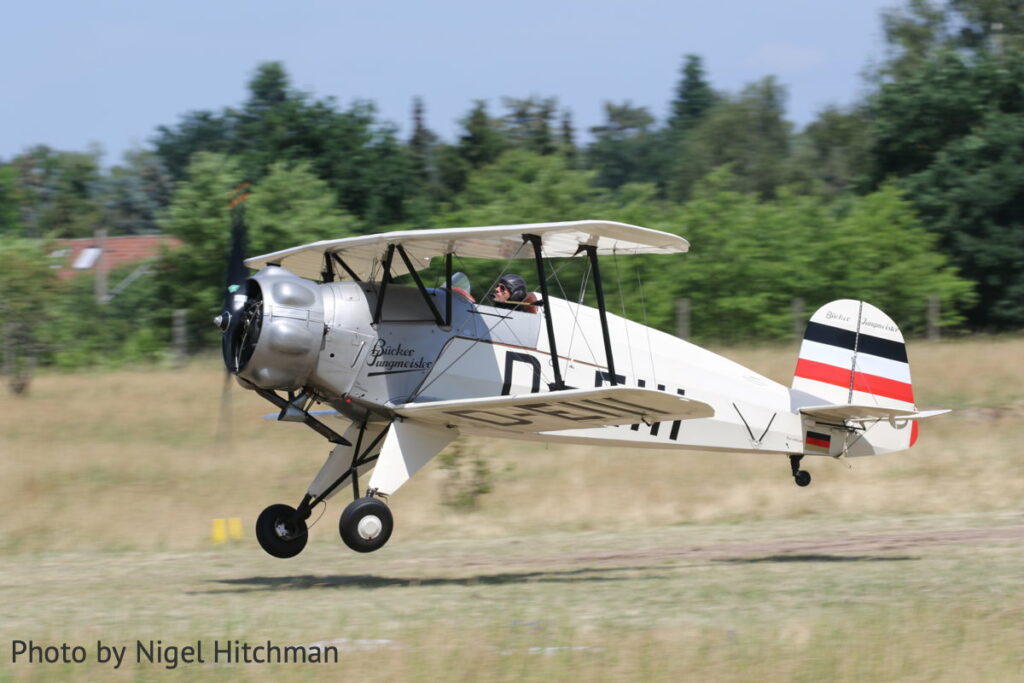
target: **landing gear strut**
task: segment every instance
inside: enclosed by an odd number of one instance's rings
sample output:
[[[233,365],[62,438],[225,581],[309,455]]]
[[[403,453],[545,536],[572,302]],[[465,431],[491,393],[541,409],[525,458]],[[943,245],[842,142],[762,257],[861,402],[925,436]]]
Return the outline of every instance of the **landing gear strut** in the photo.
[[[809,486],[811,482],[811,476],[809,472],[799,469],[799,465],[804,455],[789,455],[792,474],[797,485],[801,487]]]
[[[283,504],[271,505],[260,514],[256,526],[257,539],[266,553],[279,558],[289,558],[298,555],[306,545],[308,534],[307,522],[316,506],[325,500],[347,481],[351,483],[354,501],[345,508],[340,520],[339,529],[342,539],[349,548],[364,553],[379,549],[388,541],[393,529],[393,518],[390,510],[382,500],[374,497],[376,490],[370,489],[361,498],[359,485],[360,469],[364,470],[379,457],[375,452],[388,432],[387,428],[381,429],[371,440],[367,435],[367,424],[363,422],[355,433],[355,445],[301,409],[299,413],[305,422],[340,446],[352,447],[350,464],[345,469],[335,470],[334,480],[326,487],[317,487],[318,495],[307,493],[296,508]],[[262,394],[286,411],[290,403],[273,393],[260,390]]]

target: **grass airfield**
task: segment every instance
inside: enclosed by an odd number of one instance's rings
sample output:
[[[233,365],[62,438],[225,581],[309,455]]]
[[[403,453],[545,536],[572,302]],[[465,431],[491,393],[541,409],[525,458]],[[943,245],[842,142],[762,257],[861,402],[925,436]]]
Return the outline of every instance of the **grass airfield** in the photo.
[[[785,457],[668,451],[636,452],[469,440],[465,450],[486,452],[495,486],[472,511],[455,512],[440,503],[448,475],[434,461],[391,499],[397,530],[384,550],[364,556],[346,550],[337,535],[337,521],[348,494],[329,501],[301,556],[278,561],[261,552],[251,531],[256,515],[269,502],[296,504],[327,453],[326,442],[306,427],[258,419],[273,408],[249,392],[233,390],[230,441],[216,439],[222,374],[213,361],[179,370],[156,368],[39,376],[28,398],[0,397],[0,490],[6,511],[0,519],[0,680],[125,678],[407,680],[638,680],[1020,680],[1024,675],[1024,468],[1018,448],[1024,441],[1024,340],[982,338],[937,344],[908,345],[919,406],[956,408],[955,414],[923,422],[919,446],[902,454],[852,460],[804,459],[815,480],[807,490],[794,486]],[[254,644],[301,645],[330,642],[341,651],[338,664],[137,664],[135,640],[181,646],[237,639]],[[11,663],[13,639],[52,645],[81,644],[89,651],[84,664]],[[788,385],[795,348],[720,349],[722,353]],[[220,545],[209,539],[213,518],[241,517],[245,537]],[[120,670],[94,660],[96,640],[129,648]]]

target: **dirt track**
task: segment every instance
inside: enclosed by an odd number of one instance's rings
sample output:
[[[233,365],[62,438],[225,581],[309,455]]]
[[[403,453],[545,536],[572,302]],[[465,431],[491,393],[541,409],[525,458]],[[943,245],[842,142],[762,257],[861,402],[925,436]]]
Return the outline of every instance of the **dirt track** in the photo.
[[[676,560],[694,559],[728,561],[786,561],[787,557],[793,560],[818,556],[822,561],[864,559],[849,556],[850,553],[888,553],[940,545],[973,545],[988,542],[1024,543],[1024,525],[988,528],[957,530],[924,530],[917,532],[871,535],[859,534],[845,538],[793,539],[774,541],[709,544],[642,550],[631,552],[584,552],[559,555],[525,556],[503,559],[500,565],[573,566],[611,566],[641,562],[656,564]],[[496,564],[493,559],[475,557],[466,559],[462,567],[488,567]]]

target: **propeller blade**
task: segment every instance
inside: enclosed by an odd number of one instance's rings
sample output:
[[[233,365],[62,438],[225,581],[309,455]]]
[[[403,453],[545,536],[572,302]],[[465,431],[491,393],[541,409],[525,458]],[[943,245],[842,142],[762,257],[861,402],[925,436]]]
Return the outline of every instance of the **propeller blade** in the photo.
[[[248,191],[251,183],[245,182],[235,188],[234,196],[230,203],[231,213],[231,239],[222,311],[214,322],[223,330],[222,343],[222,355],[225,366],[225,375],[221,399],[218,432],[219,441],[230,441],[231,429],[231,384],[232,374],[238,371],[238,358],[232,347],[240,326],[242,315],[246,302],[245,283],[248,277],[248,271],[244,263],[246,248],[246,227],[243,202],[251,195]]]
[[[250,196],[247,190],[249,183],[244,183],[235,189],[236,195],[231,202],[231,241],[226,278],[225,291],[221,314],[215,321],[223,331],[222,346],[222,356],[228,372],[237,372],[238,368],[232,348],[232,341],[240,323],[241,314],[246,302],[244,286],[249,274],[244,263],[247,236],[243,202]]]

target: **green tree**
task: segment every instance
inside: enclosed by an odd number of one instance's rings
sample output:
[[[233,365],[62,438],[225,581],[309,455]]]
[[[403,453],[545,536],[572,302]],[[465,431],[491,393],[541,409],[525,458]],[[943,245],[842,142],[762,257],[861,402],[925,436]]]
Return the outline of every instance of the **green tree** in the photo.
[[[194,155],[201,151],[226,153],[237,157],[241,172],[250,181],[261,180],[273,163],[308,161],[318,177],[327,182],[335,192],[338,207],[374,223],[392,223],[406,216],[405,200],[410,193],[411,176],[406,150],[397,141],[394,127],[377,122],[375,108],[370,102],[356,101],[343,110],[333,98],[319,99],[293,88],[284,66],[279,61],[259,64],[248,84],[248,99],[237,109],[226,109],[223,113],[195,112],[186,115],[178,126],[161,128],[154,142],[157,153],[175,178],[182,179]]]
[[[893,8],[883,12],[883,28],[889,56],[878,70],[876,77],[882,80],[901,80],[911,76],[942,53],[951,52],[967,57],[1019,52],[1024,50],[1024,4],[1019,0],[946,0],[940,3],[933,0],[909,0],[905,6]]]
[[[940,243],[964,274],[977,282],[978,299],[970,314],[971,323],[979,327],[1006,329],[1024,325],[1024,225],[1024,126],[1024,114],[992,111],[970,133],[946,145],[926,169],[906,178],[903,183],[930,228],[940,239]]]
[[[165,231],[182,239],[186,246],[165,255],[160,264],[158,277],[161,287],[158,294],[167,312],[180,307],[188,310],[190,336],[200,347],[216,345],[219,333],[209,321],[220,309],[227,272],[231,221],[228,203],[243,174],[238,160],[224,155],[200,152],[194,158],[185,181],[180,184],[162,222]],[[289,164],[281,162],[271,166],[266,176],[251,188],[251,197],[245,204],[249,255],[257,255],[323,239],[341,238],[355,234],[360,225],[355,218],[336,209],[330,187],[313,174],[308,163]]]
[[[99,153],[95,151],[86,153],[57,151],[41,145],[32,148],[14,158],[11,163],[17,173],[17,195],[21,202],[21,215],[26,235],[32,237],[90,237],[97,228],[101,227],[102,207],[96,199],[97,187],[101,177]]]
[[[143,234],[158,232],[157,217],[168,204],[173,190],[173,182],[156,153],[144,150],[133,150],[125,154],[125,164],[114,166],[95,183],[93,193],[102,210],[101,222],[110,234]]]
[[[498,120],[492,118],[487,112],[486,102],[482,100],[477,100],[472,109],[462,122],[464,133],[460,135],[458,145],[460,154],[469,164],[471,168],[479,168],[495,161],[508,147],[509,143],[501,131]]]
[[[566,158],[569,168],[578,168],[580,152],[576,142],[576,132],[571,111],[567,109],[562,112],[560,123],[558,142],[558,151]]]
[[[848,192],[860,190],[869,185],[871,170],[871,124],[865,107],[856,107],[845,110],[834,107],[827,107],[818,114],[817,118],[795,137],[786,175],[788,183],[798,187],[802,193],[821,192],[832,199]]]
[[[194,156],[185,180],[181,182],[161,223],[165,232],[177,236],[186,243],[183,247],[165,255],[161,262],[158,275],[161,285],[161,299],[169,310],[184,309],[188,310],[189,338],[196,340],[199,347],[215,345],[219,332],[209,321],[220,309],[227,270],[231,221],[228,203],[232,196],[232,190],[244,179],[240,164],[230,156],[200,151]]]
[[[891,177],[900,178],[926,225],[940,237],[940,246],[967,277],[978,283],[978,299],[967,315],[972,327],[1003,329],[1024,326],[1024,307],[1020,303],[1024,282],[1019,266],[1023,248],[1020,236],[1023,222],[1019,171],[1021,134],[1024,120],[1024,47],[1019,40],[1021,27],[1020,9],[979,0],[965,1],[922,7],[912,2],[899,32],[887,34],[897,53],[883,70],[888,76],[871,100],[872,177],[876,185]],[[908,49],[906,33],[925,25],[938,27]],[[929,23],[920,18],[927,8]]]
[[[227,115],[206,111],[191,111],[182,116],[180,122],[174,126],[159,126],[152,142],[156,153],[174,179],[179,180],[184,178],[193,155],[200,151],[227,153],[232,151],[235,134],[233,128],[233,122]]]
[[[314,175],[308,162],[300,162],[294,165],[279,162],[272,165],[267,175],[252,191],[251,197],[245,205],[249,253],[253,255],[271,252],[323,239],[337,239],[358,234],[360,226],[358,220],[336,208],[330,187]]]
[[[18,192],[18,174],[16,169],[8,164],[0,164],[0,236],[10,236],[15,237],[23,235],[24,229],[21,218],[21,203]]]
[[[44,331],[48,330],[52,315],[51,309],[57,290],[55,272],[42,246],[38,241],[0,236],[0,262],[4,263],[0,271],[0,331],[3,341],[3,371],[10,391],[15,394],[23,394],[28,390],[34,369],[46,346]]]
[[[677,140],[682,139],[688,131],[695,127],[714,104],[717,98],[709,83],[706,79],[702,59],[699,55],[689,54],[685,56],[681,78],[676,89],[676,94],[671,106],[671,112],[668,122],[669,127]]]
[[[553,98],[527,97],[529,98],[504,98],[503,104],[507,112],[501,122],[505,136],[512,146],[543,155],[556,153],[558,147],[553,129],[553,123],[557,108],[557,101]]]
[[[443,225],[480,225],[584,219],[593,217],[594,205],[608,195],[592,185],[593,172],[568,170],[565,159],[558,155],[541,155],[523,150],[509,150],[494,163],[470,175],[465,190],[455,198],[451,211],[438,218]]]
[[[477,100],[468,114],[461,121],[462,131],[456,145],[443,148],[439,154],[439,176],[450,196],[462,191],[471,172],[495,161],[510,145],[501,130],[498,120],[488,114],[486,101]]]
[[[686,199],[695,184],[714,169],[724,165],[730,165],[737,191],[754,192],[769,199],[786,180],[786,168],[789,151],[791,125],[784,119],[785,89],[771,76],[747,86],[738,96],[721,98],[689,132],[679,148],[669,195],[677,199]]]
[[[785,338],[791,333],[790,300],[801,296],[811,309],[837,298],[862,298],[884,309],[908,334],[923,330],[927,295],[938,294],[947,313],[946,324],[957,323],[956,309],[972,300],[971,284],[956,275],[947,258],[935,249],[935,237],[925,230],[901,190],[893,186],[837,204],[814,196],[801,196],[785,191],[776,200],[764,201],[753,195],[734,192],[730,173],[720,170],[697,186],[693,199],[684,206],[678,223],[693,246],[684,263],[664,285],[674,297],[689,296],[692,302],[692,325],[697,338],[735,341],[748,335],[763,338]]]
[[[590,129],[596,138],[587,149],[587,166],[597,172],[596,181],[599,186],[613,189],[632,182],[656,182],[662,179],[664,136],[654,129],[655,119],[646,108],[633,106],[629,101],[618,105],[607,101],[604,106],[606,119],[604,124]]]

